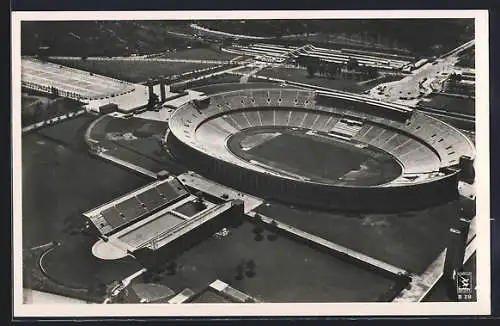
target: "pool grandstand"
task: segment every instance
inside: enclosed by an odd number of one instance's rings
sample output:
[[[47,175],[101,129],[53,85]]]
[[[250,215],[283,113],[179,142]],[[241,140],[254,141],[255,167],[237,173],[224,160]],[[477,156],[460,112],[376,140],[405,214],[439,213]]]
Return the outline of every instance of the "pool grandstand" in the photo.
[[[132,192],[124,195],[83,214],[100,240],[94,244],[92,251],[94,255],[102,259],[109,260],[119,259],[143,249],[155,251],[168,244],[179,241],[180,237],[184,237],[182,241],[186,241],[185,236],[192,231],[196,233],[198,228],[203,229],[209,224],[216,226],[211,235],[226,225],[228,211],[239,210],[243,215],[243,205],[231,200],[223,203],[204,200],[194,195],[175,177],[169,177],[163,180],[156,181]],[[235,215],[230,215],[235,220]]]

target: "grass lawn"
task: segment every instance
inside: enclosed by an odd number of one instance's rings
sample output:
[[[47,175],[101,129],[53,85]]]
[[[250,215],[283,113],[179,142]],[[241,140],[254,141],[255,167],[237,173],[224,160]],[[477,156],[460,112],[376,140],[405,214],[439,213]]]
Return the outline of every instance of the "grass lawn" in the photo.
[[[331,241],[415,273],[422,273],[446,246],[448,239],[448,231],[456,219],[457,202],[453,202],[422,210],[406,212],[395,214],[348,214],[340,212],[324,212],[274,203],[258,206],[257,211],[265,215]]]
[[[362,84],[364,85],[362,86],[372,88],[380,84],[385,83],[396,81],[400,80],[405,77],[404,75],[386,74],[388,75],[383,75],[378,77],[378,78],[368,81]]]
[[[88,126],[96,117],[89,115],[82,116],[47,127],[35,132],[23,135],[22,142],[22,161],[23,248],[29,248],[47,243],[54,240],[59,241],[62,245],[46,256],[43,266],[54,280],[64,287],[53,288],[57,293],[66,294],[65,286],[84,288],[92,287],[98,280],[106,282],[128,276],[139,268],[137,263],[126,259],[116,262],[103,262],[92,256],[91,247],[97,238],[86,236],[79,232],[84,222],[81,213],[149,182],[150,180],[89,155],[83,136]]]
[[[83,135],[87,127],[95,117],[84,115],[42,129],[36,132],[23,135],[22,141],[23,209],[23,241],[26,246],[36,246],[54,240],[58,240],[82,223],[81,213],[114,198],[148,182],[149,180],[99,159],[90,156],[87,151],[87,146],[84,142]]]
[[[274,87],[278,87],[278,84],[273,82],[267,82],[261,79],[257,79],[256,82],[251,82],[244,84],[239,84],[239,78],[237,76],[235,80],[231,80],[230,82],[215,83],[197,87],[192,89],[198,91],[208,94],[215,94],[219,92],[231,91],[235,91],[244,89],[265,88]]]
[[[38,101],[39,99],[36,97],[27,96],[23,95],[21,99],[21,103],[22,109],[23,109]]]
[[[122,80],[135,83],[143,82],[150,78],[156,77],[162,75],[168,76],[175,75],[191,71],[210,67],[215,65],[208,64],[188,63],[158,62],[142,61],[115,60],[111,59],[106,61],[88,60],[57,60],[58,63],[71,67]]]
[[[375,301],[393,284],[393,280],[369,270],[344,261],[328,253],[309,246],[302,242],[291,239],[284,235],[276,234],[266,226],[261,226],[245,221],[240,227],[230,229],[230,235],[221,239],[209,238],[198,245],[184,252],[175,259],[175,273],[158,273],[153,277],[154,282],[164,284],[177,292],[187,287],[196,292],[202,290],[215,279],[219,279],[244,292],[265,302],[362,302]]]
[[[267,68],[258,73],[259,76],[263,76],[276,78],[323,87],[356,93],[360,93],[373,87],[369,85],[358,85],[356,80],[338,79],[330,79],[316,75],[312,77],[309,77],[306,70],[291,68]]]
[[[195,48],[193,49],[189,49],[166,53],[166,54],[162,55],[163,58],[183,59],[204,60],[230,60],[238,56],[233,54],[232,54],[207,48]]]
[[[434,94],[429,97],[430,101],[422,101],[418,104],[429,107],[449,112],[453,112],[470,115],[475,115],[475,99],[467,99],[438,94]]]
[[[154,172],[158,172],[162,170],[166,170],[172,173],[182,173],[187,172],[185,168],[177,163],[160,144],[159,140],[163,138],[166,132],[167,125],[165,122],[149,120],[138,118],[123,119],[119,118],[106,117],[94,125],[91,134],[92,139],[99,142],[99,146],[108,150],[107,154]],[[112,134],[123,135],[123,134],[130,133],[134,135],[136,139],[127,140],[122,138],[112,141],[106,137]]]

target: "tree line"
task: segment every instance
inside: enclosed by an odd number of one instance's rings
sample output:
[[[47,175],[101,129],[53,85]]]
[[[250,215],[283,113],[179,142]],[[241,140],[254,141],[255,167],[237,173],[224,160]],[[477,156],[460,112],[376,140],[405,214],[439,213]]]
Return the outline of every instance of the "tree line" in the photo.
[[[306,68],[309,77],[313,77],[317,73],[322,76],[333,79],[346,73],[353,74],[358,74],[370,78],[375,78],[379,75],[378,70],[374,67],[364,65],[359,63],[357,59],[351,57],[346,63],[339,63],[328,61],[315,57],[301,55],[296,58],[295,62],[297,66]]]

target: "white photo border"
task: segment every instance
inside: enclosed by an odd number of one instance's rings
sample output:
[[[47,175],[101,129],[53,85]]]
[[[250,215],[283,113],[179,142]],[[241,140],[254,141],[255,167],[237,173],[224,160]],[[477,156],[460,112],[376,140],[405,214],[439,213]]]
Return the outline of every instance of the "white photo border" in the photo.
[[[13,317],[143,317],[147,316],[166,317],[184,316],[188,317],[253,316],[400,316],[461,315],[491,315],[490,218],[489,116],[489,49],[488,10],[371,10],[365,11],[349,10],[347,11],[137,11],[78,11],[12,12],[12,58],[12,155],[13,214],[12,219],[13,233]],[[110,305],[94,304],[83,305],[75,304],[23,304],[22,267],[22,220],[21,113],[21,67],[20,30],[22,21],[89,20],[190,20],[243,19],[329,19],[420,18],[475,18],[476,120],[476,137],[477,233],[476,237],[477,273],[477,302],[403,303],[307,303],[217,304],[184,304],[178,305],[156,304],[142,304],[139,308],[134,304],[114,304]]]

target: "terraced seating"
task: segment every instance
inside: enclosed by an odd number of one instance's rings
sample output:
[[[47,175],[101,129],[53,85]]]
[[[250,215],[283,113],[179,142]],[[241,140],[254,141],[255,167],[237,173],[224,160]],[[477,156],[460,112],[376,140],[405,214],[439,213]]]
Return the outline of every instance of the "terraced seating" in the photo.
[[[219,128],[218,125],[212,122],[208,122],[201,125],[199,128],[198,134],[201,135],[197,140],[202,144],[210,144],[210,146],[217,146],[217,148],[224,148],[217,145],[220,145],[222,139],[222,145],[224,145],[223,140],[232,134],[226,130]]]
[[[274,126],[275,124],[275,117],[274,110],[270,109],[262,109],[260,112],[261,119],[263,127],[264,126]]]
[[[241,128],[242,129],[244,129],[252,126],[246,115],[244,111],[239,111],[241,112],[234,112],[231,116],[237,123]]]
[[[182,132],[186,138],[196,138],[198,145],[218,158],[234,162],[234,157],[225,147],[226,138],[244,128],[263,126],[278,126],[299,127],[326,133],[338,132],[355,140],[381,149],[397,157],[404,167],[404,174],[414,175],[434,172],[443,167],[458,163],[459,156],[465,154],[473,154],[474,148],[460,133],[445,123],[417,112],[411,118],[408,122],[391,120],[380,115],[373,115],[367,110],[357,110],[339,106],[325,106],[316,104],[314,92],[302,90],[277,88],[266,90],[245,90],[220,93],[211,97],[209,108],[199,116],[190,117],[188,127],[170,120],[171,128],[186,127]],[[188,106],[184,106],[175,113],[193,110]],[[359,124],[342,122],[341,119],[359,121]],[[257,169],[265,169],[262,167],[251,167]]]
[[[281,110],[275,110],[275,124],[277,125],[284,126],[288,125],[288,119],[290,112],[290,110],[283,109]]]
[[[409,139],[407,136],[394,132],[392,132],[392,135],[383,143],[379,143],[379,148],[387,151],[391,151],[400,146],[404,145],[405,141]]]
[[[56,64],[41,61],[34,59],[30,59],[22,58],[22,81],[25,86],[44,91],[50,91],[51,87],[58,89],[59,93],[64,96],[75,98],[95,99],[104,98],[120,95],[131,92],[135,90],[135,85],[129,83],[99,75],[91,74],[85,71],[71,68]]]
[[[405,167],[405,173],[423,173],[431,171],[435,171],[439,169],[441,163],[438,156],[429,148],[410,137],[376,125],[369,124],[363,127],[354,138],[358,141],[366,143],[383,150],[398,158]]]
[[[303,110],[297,110],[292,112],[290,116],[288,126],[297,126],[297,127],[301,125],[303,120],[305,119],[305,114],[307,113]]]
[[[313,111],[314,112],[306,112],[306,116],[302,123],[301,127],[304,128],[309,129],[313,129],[313,125],[319,118],[319,114]]]
[[[447,166],[457,164],[461,155],[466,155],[474,157],[474,147],[466,137],[455,130],[451,127],[438,120],[420,113],[416,113],[411,121],[405,125],[405,129],[426,142],[436,149],[440,156],[442,161],[442,166]]]
[[[138,201],[136,197],[131,198],[116,205],[115,206],[116,208],[126,219],[131,220],[135,219],[140,217],[148,212],[147,208],[143,206],[139,200]]]
[[[339,117],[332,115],[325,115],[326,121],[324,121],[324,125],[319,125],[316,129],[316,130],[321,131],[327,133],[331,131],[334,125],[338,122],[339,118]]]
[[[387,129],[380,128],[381,130],[380,134],[376,137],[370,141],[370,145],[375,146],[373,147],[381,148],[388,142],[389,142],[392,137],[397,135],[395,132]]]
[[[342,119],[336,123],[330,132],[338,134],[341,134],[350,137],[352,137],[356,135],[362,127],[362,125],[355,124],[349,123],[349,122]]]
[[[261,120],[259,113],[261,113],[257,110],[246,110],[245,113],[249,121],[252,126],[260,126],[262,125]]]

